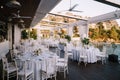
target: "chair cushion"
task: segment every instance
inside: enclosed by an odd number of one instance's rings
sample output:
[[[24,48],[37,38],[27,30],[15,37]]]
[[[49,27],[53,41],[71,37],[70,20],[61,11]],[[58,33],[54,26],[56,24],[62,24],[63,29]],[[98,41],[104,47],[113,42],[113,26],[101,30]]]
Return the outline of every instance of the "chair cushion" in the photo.
[[[25,75],[27,76],[33,73],[33,71],[31,70],[26,70],[26,72],[23,70],[22,70],[18,72],[18,75],[22,76]]]
[[[17,69],[13,63],[8,63],[8,69],[5,70],[9,73],[10,73],[14,72],[18,70],[18,67]]]
[[[87,56],[80,55],[80,58],[87,58]]]
[[[67,63],[62,62],[58,62],[57,61],[56,66],[63,67],[67,66]]]

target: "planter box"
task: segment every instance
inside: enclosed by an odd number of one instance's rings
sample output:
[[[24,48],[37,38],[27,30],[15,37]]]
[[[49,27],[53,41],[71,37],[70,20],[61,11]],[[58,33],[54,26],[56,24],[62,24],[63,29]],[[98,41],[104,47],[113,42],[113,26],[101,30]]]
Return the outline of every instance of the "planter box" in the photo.
[[[109,54],[108,60],[111,62],[118,62],[118,55],[112,54],[110,56]]]

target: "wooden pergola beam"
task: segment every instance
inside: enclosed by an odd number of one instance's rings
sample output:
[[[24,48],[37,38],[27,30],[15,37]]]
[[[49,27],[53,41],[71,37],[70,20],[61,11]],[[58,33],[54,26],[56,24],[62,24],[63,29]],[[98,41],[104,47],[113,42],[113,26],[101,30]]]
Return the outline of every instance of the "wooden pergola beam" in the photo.
[[[47,13],[52,15],[59,16],[69,18],[78,20],[87,21],[87,19],[83,19],[75,17],[64,15],[62,15],[54,13]]]
[[[119,1],[115,0],[94,0],[108,5],[109,5],[120,8],[120,1],[118,0]]]

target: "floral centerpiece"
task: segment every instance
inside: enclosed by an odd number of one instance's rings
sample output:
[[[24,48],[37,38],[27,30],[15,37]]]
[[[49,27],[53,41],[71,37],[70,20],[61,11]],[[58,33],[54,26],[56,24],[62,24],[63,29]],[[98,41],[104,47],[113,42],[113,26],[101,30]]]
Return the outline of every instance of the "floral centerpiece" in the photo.
[[[89,40],[89,38],[83,38],[85,39],[81,39],[83,40],[81,41],[83,46],[88,48],[88,44],[90,43]]]
[[[89,38],[85,38],[83,39],[82,40],[82,44],[84,45],[88,45],[89,43]]]
[[[66,38],[69,43],[71,41],[71,37],[69,35],[65,35],[65,40]]]
[[[41,49],[37,49],[39,50],[34,51],[35,55],[38,55],[42,52]]]

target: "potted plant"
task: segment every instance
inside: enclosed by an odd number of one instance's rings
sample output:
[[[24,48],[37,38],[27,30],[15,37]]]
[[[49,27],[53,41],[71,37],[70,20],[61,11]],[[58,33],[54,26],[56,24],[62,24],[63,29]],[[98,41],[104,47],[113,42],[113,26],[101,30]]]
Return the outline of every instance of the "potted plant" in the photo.
[[[69,35],[65,35],[65,40],[66,38],[69,43],[71,41],[71,37]]]
[[[89,38],[83,38],[85,39],[81,39],[83,40],[81,41],[84,47],[88,45],[89,43]]]
[[[89,43],[89,38],[86,38],[82,39],[83,46],[84,45],[88,45]]]

